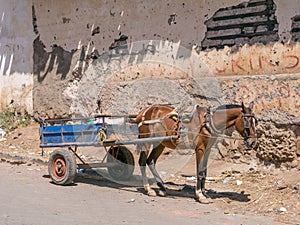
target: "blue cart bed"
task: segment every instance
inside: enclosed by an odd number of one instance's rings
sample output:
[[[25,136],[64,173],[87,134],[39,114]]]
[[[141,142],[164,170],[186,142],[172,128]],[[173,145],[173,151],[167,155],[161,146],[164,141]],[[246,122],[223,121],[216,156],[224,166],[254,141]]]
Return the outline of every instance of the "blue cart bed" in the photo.
[[[45,120],[41,122],[40,127],[40,147],[50,147],[73,146],[96,146],[103,145],[103,142],[111,142],[110,137],[114,134],[132,136],[135,140],[138,136],[138,130],[135,124],[124,123],[112,124],[105,122],[109,118],[102,117],[97,118],[89,118],[67,119]]]
[[[116,118],[112,119],[104,116],[103,117],[91,118],[66,119],[46,120],[42,121],[40,125],[40,147],[53,147],[76,146],[111,146],[126,145],[150,142],[155,142],[169,140],[176,137],[169,136],[138,139],[138,128],[136,124],[128,123],[125,118]]]

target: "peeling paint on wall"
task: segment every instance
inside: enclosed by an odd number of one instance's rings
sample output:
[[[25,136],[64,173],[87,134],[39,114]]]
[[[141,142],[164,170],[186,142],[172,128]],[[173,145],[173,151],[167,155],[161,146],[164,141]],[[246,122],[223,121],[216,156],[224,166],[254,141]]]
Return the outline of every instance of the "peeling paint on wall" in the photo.
[[[278,23],[275,14],[276,6],[272,0],[256,1],[258,0],[250,0],[239,5],[220,9],[213,15],[213,17],[206,21],[207,30],[205,38],[201,43],[201,48],[202,50],[214,48],[218,49],[222,49],[226,46],[233,47],[240,47],[246,44],[252,45],[256,43],[268,44],[269,43],[278,41],[279,38],[278,33]]]
[[[291,39],[293,42],[300,42],[300,15],[298,15],[292,18],[291,33],[292,36]]]

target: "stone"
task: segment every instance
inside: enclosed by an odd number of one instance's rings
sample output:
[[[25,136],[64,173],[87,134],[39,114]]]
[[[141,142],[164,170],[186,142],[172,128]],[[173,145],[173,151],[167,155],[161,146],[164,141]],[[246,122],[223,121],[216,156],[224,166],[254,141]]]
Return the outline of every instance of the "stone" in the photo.
[[[227,156],[228,152],[227,147],[225,147],[222,143],[218,143],[217,146],[219,155],[223,158],[225,158]]]
[[[295,167],[300,166],[299,163],[300,162],[296,159],[292,161],[290,165],[292,168],[297,168]]]
[[[239,159],[242,155],[240,152],[236,152],[233,156],[232,158],[235,159]]]
[[[299,158],[300,154],[300,141],[299,137],[296,141],[296,154]]]
[[[242,157],[238,160],[242,163],[244,163],[249,165],[250,164],[249,159],[246,158],[246,157]]]

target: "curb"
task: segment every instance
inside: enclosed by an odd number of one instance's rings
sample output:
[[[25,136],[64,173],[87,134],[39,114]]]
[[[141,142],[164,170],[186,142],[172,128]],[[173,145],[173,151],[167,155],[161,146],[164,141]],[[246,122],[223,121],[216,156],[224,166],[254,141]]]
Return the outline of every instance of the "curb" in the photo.
[[[36,158],[16,155],[12,155],[8,153],[6,153],[0,152],[0,162],[4,162],[9,163],[13,165],[17,165],[24,164],[32,163],[45,166],[47,165],[47,161],[40,158]]]

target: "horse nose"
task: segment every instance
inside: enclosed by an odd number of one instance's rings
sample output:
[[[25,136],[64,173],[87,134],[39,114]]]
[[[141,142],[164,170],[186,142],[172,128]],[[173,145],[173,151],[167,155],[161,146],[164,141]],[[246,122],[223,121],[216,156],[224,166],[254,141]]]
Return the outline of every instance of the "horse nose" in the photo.
[[[253,141],[251,145],[253,145],[251,147],[255,150],[257,150],[259,146],[259,142],[258,141],[254,141],[254,143]]]
[[[259,144],[257,141],[252,141],[248,139],[246,142],[246,146],[250,148],[253,148],[255,150],[258,148]]]
[[[258,148],[259,144],[257,141],[254,141],[249,144],[251,145],[247,147],[250,147],[255,150]]]

